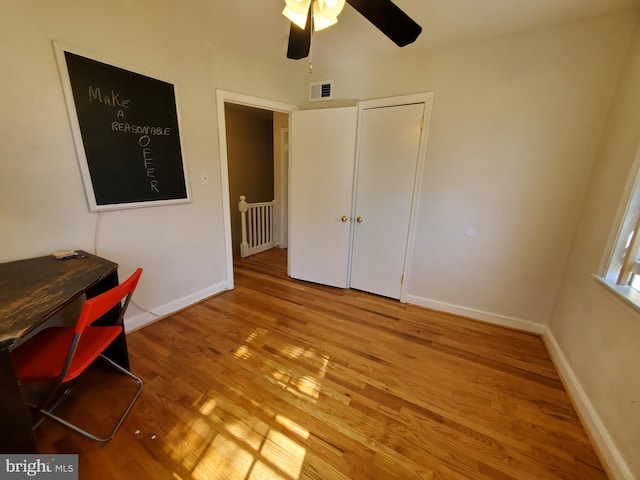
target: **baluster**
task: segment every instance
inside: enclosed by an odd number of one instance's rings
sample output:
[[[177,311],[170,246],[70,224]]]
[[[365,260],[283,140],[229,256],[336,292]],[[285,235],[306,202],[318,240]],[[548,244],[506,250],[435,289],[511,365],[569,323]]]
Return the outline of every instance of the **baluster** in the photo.
[[[272,203],[267,206],[267,212],[266,231],[267,243],[271,243],[272,241],[272,217],[273,207]]]
[[[265,206],[261,206],[260,217],[260,226],[261,234],[260,245],[264,245],[266,243],[265,240]]]
[[[246,258],[248,254],[247,229],[246,228],[246,214],[248,207],[246,200],[246,196],[242,195],[238,204],[239,210],[241,214],[241,227],[242,231],[240,249],[241,257]]]
[[[253,249],[256,245],[257,231],[257,210],[254,206],[251,210],[252,225],[251,246]]]

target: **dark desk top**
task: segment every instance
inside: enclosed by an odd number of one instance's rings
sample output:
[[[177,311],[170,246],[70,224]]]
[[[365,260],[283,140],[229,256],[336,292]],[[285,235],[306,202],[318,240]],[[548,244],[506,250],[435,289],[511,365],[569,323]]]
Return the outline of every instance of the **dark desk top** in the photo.
[[[117,264],[97,256],[82,252],[87,258],[56,260],[52,255],[0,264],[0,344],[6,343],[12,344],[69,304],[107,276],[117,271]]]

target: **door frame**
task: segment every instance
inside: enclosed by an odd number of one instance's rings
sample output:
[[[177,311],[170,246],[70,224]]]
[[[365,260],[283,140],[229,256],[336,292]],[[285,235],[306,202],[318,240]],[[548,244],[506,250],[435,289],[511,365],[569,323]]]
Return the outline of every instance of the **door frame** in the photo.
[[[226,268],[226,288],[230,290],[234,288],[233,260],[231,230],[231,212],[229,190],[228,157],[227,153],[225,103],[231,103],[274,111],[290,114],[289,113],[298,110],[298,106],[224,90],[216,89],[216,100],[217,112],[220,167],[222,198],[224,236],[225,240]]]
[[[358,172],[361,146],[361,136],[362,132],[360,127],[363,111],[367,109],[399,106],[413,104],[424,103],[424,113],[413,189],[405,253],[403,269],[403,282],[402,280],[399,302],[407,303],[407,286],[410,280],[411,261],[415,237],[415,226],[422,187],[425,161],[434,92],[421,93],[368,100],[358,102],[358,121],[354,172]],[[351,211],[354,216],[356,204],[357,175],[354,175],[353,193]],[[348,266],[348,278],[347,285],[351,284],[351,259]]]
[[[279,132],[280,154],[280,158],[276,160],[280,164],[274,169],[274,173],[278,171],[274,188],[276,205],[275,206],[279,220],[279,224],[273,228],[277,230],[277,239],[276,246],[280,248],[287,248],[288,244],[288,179],[289,157],[289,142],[288,140],[289,130],[288,126],[280,128]]]

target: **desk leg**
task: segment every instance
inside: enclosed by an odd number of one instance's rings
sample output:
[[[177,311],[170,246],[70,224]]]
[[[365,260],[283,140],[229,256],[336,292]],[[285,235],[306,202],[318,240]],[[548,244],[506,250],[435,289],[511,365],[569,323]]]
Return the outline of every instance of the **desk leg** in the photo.
[[[0,345],[0,414],[2,434],[0,436],[0,453],[37,453],[36,441],[31,426],[31,419],[28,408],[25,404],[21,389],[15,375],[10,352],[7,345]]]
[[[106,356],[124,368],[130,371],[130,367],[125,333],[123,328],[122,332],[105,351]],[[85,293],[88,299],[113,288],[119,284],[117,272],[114,272]],[[100,320],[95,323],[97,325],[116,325],[119,320],[121,309],[118,305],[104,315]]]

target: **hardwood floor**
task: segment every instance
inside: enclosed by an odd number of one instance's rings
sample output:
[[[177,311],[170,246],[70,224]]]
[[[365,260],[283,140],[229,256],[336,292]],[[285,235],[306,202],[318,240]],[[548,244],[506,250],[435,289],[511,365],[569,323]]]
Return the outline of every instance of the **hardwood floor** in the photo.
[[[211,479],[228,480],[255,479],[374,479],[496,479],[603,479],[607,478],[539,337],[412,306],[355,291],[335,289],[287,279],[281,250],[276,249],[235,263],[236,289],[212,298],[127,336],[132,368],[145,382],[144,392],[116,437],[106,445],[96,444],[47,421],[36,431],[41,452],[80,453],[80,479]],[[89,421],[101,423],[127,393],[122,385],[92,399],[71,397],[59,408],[69,410],[78,402],[93,402]],[[103,372],[96,368],[86,381],[101,383]]]

